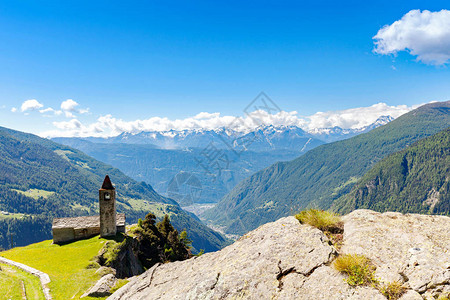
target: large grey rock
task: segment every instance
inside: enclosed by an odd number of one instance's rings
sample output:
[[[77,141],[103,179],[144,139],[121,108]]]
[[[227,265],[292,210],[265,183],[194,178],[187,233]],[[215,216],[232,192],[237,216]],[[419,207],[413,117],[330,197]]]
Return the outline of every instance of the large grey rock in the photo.
[[[372,299],[386,299],[375,287],[351,287],[345,281],[346,277],[334,269],[331,264],[336,254],[328,239],[321,231],[308,225],[301,225],[294,217],[287,217],[272,223],[268,223],[245,235],[235,243],[217,252],[205,254],[185,261],[156,265],[141,275],[131,279],[129,283],[112,295],[109,299],[299,299],[339,299],[343,300]],[[366,210],[358,210],[344,217],[344,243],[340,253],[362,254],[372,259],[377,268],[376,276],[383,282],[401,281],[408,289],[402,299],[419,299],[428,295],[439,296],[448,291],[450,264],[450,218],[441,216],[404,215],[396,213],[388,213],[382,214]]]
[[[201,256],[184,261],[165,264],[155,266],[120,289],[108,299],[224,299],[235,298],[266,299],[277,298],[286,288],[293,287],[298,283],[290,279],[295,275],[302,279],[310,276],[318,268],[331,261],[333,257],[334,249],[329,245],[327,237],[318,229],[308,226],[302,226],[294,217],[287,217],[272,223],[266,224],[242,237],[235,243],[215,253],[208,253]]]
[[[422,296],[420,294],[413,290],[409,290],[398,299],[400,300],[423,300]]]
[[[450,218],[445,216],[436,216],[387,212],[382,214],[368,210],[357,210],[344,217],[344,244],[341,250],[342,253],[353,253],[362,254],[370,258],[377,267],[376,276],[382,281],[387,282],[398,281],[403,282],[416,292],[423,293],[429,289],[450,284]]]
[[[80,297],[83,298],[87,296],[94,297],[104,297],[110,295],[110,291],[112,287],[116,284],[117,279],[116,278],[113,274],[107,274],[97,281],[98,282]]]

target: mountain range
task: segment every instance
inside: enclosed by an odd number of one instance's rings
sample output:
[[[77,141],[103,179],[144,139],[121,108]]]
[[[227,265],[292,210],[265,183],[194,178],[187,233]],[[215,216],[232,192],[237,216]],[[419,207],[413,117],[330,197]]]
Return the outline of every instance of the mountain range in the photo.
[[[390,116],[380,116],[375,122],[366,126],[359,128],[342,128],[337,126],[328,128],[316,128],[306,130],[294,125],[262,125],[245,132],[236,131],[227,127],[222,127],[215,129],[195,129],[158,131],[124,132],[117,136],[105,138],[93,137],[87,137],[82,139],[97,143],[117,143],[140,144],[150,144],[162,149],[204,148],[211,143],[215,144],[218,148],[222,149],[233,148],[235,151],[244,150],[263,151],[281,149],[299,150],[305,147],[305,151],[310,143],[314,144],[317,139],[323,142],[330,142],[345,139],[371,130],[388,123],[394,119]],[[243,142],[248,140],[248,144]]]
[[[217,130],[193,130],[131,133],[124,133],[118,136],[109,138],[54,138],[53,141],[76,148],[97,159],[118,168],[133,179],[151,184],[157,192],[174,199],[184,207],[196,204],[207,204],[216,203],[241,181],[262,169],[280,161],[289,161],[324,143],[353,136],[368,131],[392,121],[393,117],[382,116],[372,125],[357,129],[343,129],[338,127],[318,129],[313,132],[308,132],[296,126],[261,126],[252,131],[245,133],[236,132],[227,128],[221,128]]]
[[[348,193],[359,179],[378,162],[390,154],[401,150],[419,140],[432,135],[447,128],[450,123],[450,101],[437,103],[427,104],[406,114],[387,124],[360,135],[344,140],[322,145],[291,161],[276,163],[242,181],[213,208],[205,212],[202,216],[217,226],[222,226],[226,233],[242,234],[263,224],[293,213],[307,207],[312,207],[326,209],[331,207],[335,200]]]

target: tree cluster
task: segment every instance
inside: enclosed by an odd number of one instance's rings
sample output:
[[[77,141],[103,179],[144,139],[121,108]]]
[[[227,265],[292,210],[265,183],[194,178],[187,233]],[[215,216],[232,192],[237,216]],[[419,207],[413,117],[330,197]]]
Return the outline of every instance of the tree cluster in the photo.
[[[156,217],[152,212],[146,215],[145,220],[139,220],[138,227],[134,232],[139,242],[138,257],[144,268],[149,268],[159,262],[168,262],[187,259],[187,258],[191,257],[190,248],[191,241],[187,237],[186,231],[181,232],[181,235],[172,225],[168,215],[165,215],[163,219],[160,222],[156,223]]]

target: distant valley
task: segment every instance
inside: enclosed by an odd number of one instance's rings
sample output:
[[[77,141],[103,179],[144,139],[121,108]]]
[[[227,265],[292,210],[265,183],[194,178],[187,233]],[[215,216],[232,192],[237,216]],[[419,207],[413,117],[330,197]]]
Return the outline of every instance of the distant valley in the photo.
[[[121,170],[133,179],[151,184],[157,192],[175,200],[183,207],[189,206],[216,203],[244,179],[276,162],[291,160],[324,143],[348,138],[366,132],[392,121],[393,117],[383,116],[372,124],[360,129],[325,128],[307,132],[297,126],[263,126],[246,133],[235,132],[226,128],[215,130],[192,130],[156,132],[124,133],[116,137],[106,138],[53,138],[54,141],[80,150],[97,159]]]

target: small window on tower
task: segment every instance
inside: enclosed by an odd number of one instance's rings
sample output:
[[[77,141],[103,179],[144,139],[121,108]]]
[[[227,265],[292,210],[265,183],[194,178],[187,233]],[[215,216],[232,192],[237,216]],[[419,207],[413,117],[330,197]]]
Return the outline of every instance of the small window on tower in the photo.
[[[106,192],[104,195],[104,199],[106,200],[110,200],[111,198],[111,196],[109,192]]]

